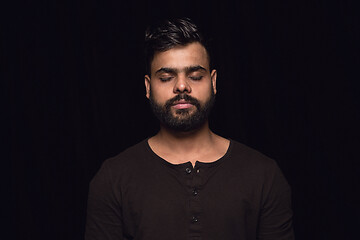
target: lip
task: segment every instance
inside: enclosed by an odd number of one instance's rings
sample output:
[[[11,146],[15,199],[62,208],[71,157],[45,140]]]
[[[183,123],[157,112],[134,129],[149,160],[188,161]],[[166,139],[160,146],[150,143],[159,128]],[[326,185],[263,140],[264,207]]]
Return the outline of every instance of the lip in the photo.
[[[191,104],[191,103],[184,100],[180,100],[175,102],[174,101],[173,107],[176,109],[184,109],[189,108],[193,106],[193,104]]]

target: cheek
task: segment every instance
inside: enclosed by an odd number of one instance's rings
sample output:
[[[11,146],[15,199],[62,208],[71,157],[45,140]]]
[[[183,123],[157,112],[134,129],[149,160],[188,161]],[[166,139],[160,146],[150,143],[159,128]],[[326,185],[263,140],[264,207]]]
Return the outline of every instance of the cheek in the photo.
[[[210,97],[213,90],[212,85],[210,84],[206,86],[204,86],[200,89],[199,89],[198,93],[199,92],[198,98],[200,98],[199,100],[203,101],[201,102],[206,102]]]
[[[156,102],[160,104],[164,104],[166,101],[172,97],[173,97],[171,94],[171,91],[169,95],[169,91],[167,89],[154,86],[151,86],[150,89],[150,93],[152,97]]]

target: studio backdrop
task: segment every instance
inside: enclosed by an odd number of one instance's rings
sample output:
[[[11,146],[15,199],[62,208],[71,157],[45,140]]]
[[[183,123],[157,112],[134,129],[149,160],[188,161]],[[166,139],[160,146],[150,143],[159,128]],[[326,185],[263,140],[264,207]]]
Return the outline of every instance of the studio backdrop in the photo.
[[[297,239],[354,239],[359,224],[358,169],[359,79],[359,11],[354,1],[249,1],[214,1],[148,2],[94,1],[27,1],[4,8],[1,45],[3,94],[7,96],[9,110],[3,113],[9,121],[10,135],[8,139],[11,163],[11,191],[10,218],[14,229],[10,232],[12,239],[82,239],[84,232],[88,187],[90,181],[105,159],[114,156],[132,145],[156,133],[158,129],[158,122],[153,116],[145,96],[143,47],[144,31],[149,23],[160,18],[185,16],[194,20],[211,40],[212,59],[218,72],[218,90],[215,107],[210,117],[210,127],[218,134],[241,142],[260,151],[277,162],[292,188],[295,234]]]

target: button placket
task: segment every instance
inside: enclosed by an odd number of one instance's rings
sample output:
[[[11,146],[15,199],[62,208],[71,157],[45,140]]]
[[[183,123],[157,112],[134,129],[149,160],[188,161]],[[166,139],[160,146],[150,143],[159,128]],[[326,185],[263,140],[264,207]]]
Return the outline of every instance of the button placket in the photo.
[[[201,194],[199,196],[199,188],[201,193],[201,177],[199,168],[199,164],[196,160],[195,166],[189,167],[191,171],[189,174],[187,169],[185,169],[186,172],[188,176],[189,184],[187,185],[189,201],[189,216],[188,214],[189,220],[189,231],[193,234],[198,234],[198,236],[200,236],[202,228],[201,217],[202,213],[201,198],[199,198]]]

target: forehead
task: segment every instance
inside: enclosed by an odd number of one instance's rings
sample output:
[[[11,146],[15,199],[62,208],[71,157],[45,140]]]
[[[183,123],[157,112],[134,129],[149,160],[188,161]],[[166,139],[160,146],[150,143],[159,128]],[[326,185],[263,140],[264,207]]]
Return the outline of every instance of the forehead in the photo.
[[[205,48],[198,42],[194,42],[183,46],[180,45],[163,52],[158,52],[154,54],[154,57],[151,63],[151,72],[153,73],[161,68],[166,68],[183,69],[190,66],[195,66],[199,65],[209,71],[209,61],[207,52]]]

